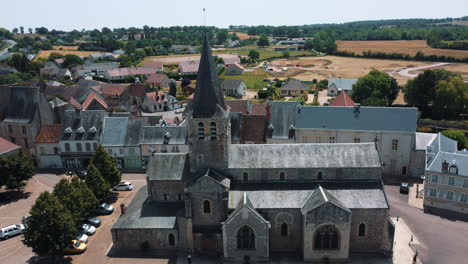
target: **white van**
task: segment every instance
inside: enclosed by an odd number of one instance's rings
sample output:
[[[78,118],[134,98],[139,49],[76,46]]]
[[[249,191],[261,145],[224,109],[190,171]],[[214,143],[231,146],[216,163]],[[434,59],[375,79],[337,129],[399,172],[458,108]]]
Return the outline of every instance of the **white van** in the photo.
[[[21,224],[16,224],[18,225],[11,225],[0,229],[0,239],[4,239],[4,240],[9,238],[20,234],[25,230],[25,226]]]

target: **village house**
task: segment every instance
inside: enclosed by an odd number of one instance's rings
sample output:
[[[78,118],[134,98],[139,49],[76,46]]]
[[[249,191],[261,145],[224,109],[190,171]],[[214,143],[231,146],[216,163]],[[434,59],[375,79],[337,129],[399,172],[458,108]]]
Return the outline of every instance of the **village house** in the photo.
[[[31,157],[36,163],[36,156],[34,143],[41,126],[56,123],[57,117],[48,101],[38,88],[25,86],[3,86],[0,90],[0,136],[5,138],[14,143],[22,147],[25,153]]]
[[[242,75],[244,71],[244,67],[237,63],[234,63],[226,67],[225,71],[225,75]]]
[[[99,94],[99,93],[91,89],[83,103],[81,107],[81,109],[86,110],[104,110],[106,111],[110,109],[109,105],[108,105],[103,96]]]
[[[247,88],[245,83],[241,80],[231,80],[227,79],[223,81],[221,86],[226,95],[231,96],[237,97],[238,96],[245,96],[245,93]]]
[[[164,71],[164,67],[163,63],[162,63],[155,61],[144,61],[143,63],[143,67],[148,68],[152,68],[156,70],[156,72],[162,72]]]
[[[61,65],[54,61],[44,62],[44,67],[40,69],[40,76],[47,79],[50,78],[54,79],[59,78],[63,78],[66,76],[69,78],[73,77],[70,71],[70,70],[61,67]]]
[[[142,128],[145,124],[144,119],[136,119],[128,117],[105,117],[103,125],[103,131],[101,139],[101,144],[108,153],[117,160],[117,165],[119,169],[130,170],[142,169],[142,160],[140,146],[140,137]]]
[[[468,220],[468,151],[465,149],[457,152],[457,142],[439,133],[429,146],[427,146],[426,163],[426,168],[424,186],[425,193],[424,198],[424,211],[432,213],[453,216],[461,219]]]
[[[155,92],[146,93],[146,95],[142,105],[142,110],[152,113],[155,112],[159,112],[171,110],[176,109],[181,107],[176,98],[162,91],[153,91]]]
[[[72,69],[73,76],[79,77],[94,76],[100,76],[104,77],[106,74],[108,70],[118,68],[118,63],[116,62],[103,62],[99,63],[86,63],[82,65],[77,66],[73,68]]]
[[[300,81],[295,79],[290,79],[284,83],[280,88],[280,95],[283,96],[307,96],[308,94],[309,87]]]
[[[156,73],[156,71],[154,68],[134,67],[126,67],[128,68],[123,68],[111,69],[106,72],[105,77],[108,81],[117,81],[127,79],[127,78],[142,77],[148,78],[150,75]]]
[[[110,107],[115,107],[123,105],[127,105],[128,99],[127,87],[123,85],[118,85],[114,84],[106,87],[102,90],[100,94],[102,95],[107,103]]]
[[[35,140],[35,144],[38,162],[38,168],[45,169],[58,169],[63,168],[60,153],[59,141],[61,132],[61,124],[55,124],[53,125],[43,125],[40,130],[39,134]]]
[[[59,142],[59,146],[60,156],[64,167],[77,169],[87,167],[94,154],[95,151],[100,142],[103,120],[107,115],[106,111],[100,110],[67,110],[65,113],[61,128],[61,132]]]
[[[146,83],[150,84],[153,89],[160,89],[169,88],[170,83],[170,79],[164,74],[155,73],[150,75],[145,82]]]
[[[328,106],[336,106],[349,107],[353,107],[355,106],[355,102],[352,99],[348,94],[348,93],[342,91],[339,94]]]
[[[353,86],[357,81],[357,79],[337,78],[330,78],[328,81],[327,96],[336,96],[342,91],[351,94],[353,87]]]
[[[129,104],[131,105],[135,105],[139,108],[140,108],[145,98],[147,92],[150,92],[151,88],[148,83],[132,83],[128,88],[128,94]]]
[[[184,61],[180,62],[178,66],[179,72],[182,75],[196,75],[198,72],[199,65],[199,61],[193,60],[187,60],[189,61]]]

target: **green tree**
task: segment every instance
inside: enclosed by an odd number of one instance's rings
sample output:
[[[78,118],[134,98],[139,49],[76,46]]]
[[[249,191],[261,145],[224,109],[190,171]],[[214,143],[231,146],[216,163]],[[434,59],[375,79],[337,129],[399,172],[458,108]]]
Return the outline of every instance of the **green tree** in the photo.
[[[448,79],[448,77],[453,76],[457,76],[456,74],[448,71],[438,69],[436,70],[428,70],[420,74],[415,78],[413,80],[409,80],[403,89],[405,96],[405,101],[411,106],[415,106],[422,111],[422,116],[424,117],[428,116],[428,105],[433,103],[436,95],[436,86],[439,81]]]
[[[24,238],[23,243],[27,246],[32,248],[33,252],[40,256],[49,255],[62,255],[64,249],[70,244],[71,240],[75,238],[77,231],[74,221],[69,211],[60,203],[59,199],[49,192],[42,192],[39,196],[30,211],[31,216],[27,221],[27,228],[24,234]]]
[[[78,223],[84,221],[89,214],[89,211],[95,207],[98,201],[91,190],[89,188],[86,183],[82,182],[78,177],[73,177],[71,181],[67,179],[62,179],[55,185],[53,193],[59,200],[62,204],[70,213],[75,222]]]
[[[216,34],[216,36],[218,44],[222,44],[226,42],[228,37],[228,31],[225,29],[220,29]]]
[[[24,183],[31,179],[34,174],[34,172],[32,164],[28,157],[21,152],[17,156],[9,157],[0,159],[0,169],[2,176],[0,176],[4,179],[4,183],[9,189],[17,188],[19,192],[21,188],[24,184]]]
[[[23,34],[24,34],[24,27],[22,26],[20,26],[20,33]]]
[[[112,186],[113,186],[119,183],[121,179],[121,173],[117,166],[117,162],[115,158],[109,155],[105,149],[100,145],[99,145],[91,161],[96,167],[99,171],[103,178]]]
[[[13,34],[17,34],[18,32],[18,28],[14,28],[12,31]]]
[[[304,44],[303,46],[304,50],[310,50],[315,49],[314,43],[313,39],[307,39]]]
[[[144,49],[146,56],[152,56],[154,55],[154,51],[153,47],[149,46],[145,46],[147,47],[144,47]]]
[[[282,53],[282,57],[285,58],[289,58],[290,56],[290,52],[286,51],[283,51]]]
[[[447,137],[457,141],[458,149],[461,149],[468,148],[468,138],[463,131],[453,129],[449,129],[442,132],[443,135]]]
[[[170,39],[168,38],[164,38],[161,40],[161,44],[164,48],[168,49],[172,47],[173,43],[174,42]]]
[[[28,28],[29,35],[30,34],[34,33],[33,32],[33,29],[32,28]]]
[[[136,49],[134,53],[134,56],[138,59],[143,59],[146,55],[146,53],[144,49]]]
[[[391,105],[396,96],[394,96],[395,92],[395,87],[396,83],[391,76],[386,73],[375,70],[373,70],[366,75],[358,79],[358,81],[353,86],[352,96],[351,96],[354,101],[363,105],[380,106]]]
[[[106,181],[101,175],[99,171],[95,165],[91,163],[87,168],[87,172],[86,183],[88,187],[92,192],[99,202],[105,201],[109,196],[110,194],[110,186]]]
[[[261,34],[259,39],[257,43],[258,46],[261,47],[265,47],[269,46],[270,42],[269,44],[268,36],[265,34]]]
[[[468,113],[467,109],[468,103],[468,84],[464,82],[461,77],[448,77],[448,79],[439,81],[436,86],[436,92],[435,99],[433,104],[434,108],[433,115],[436,118],[444,118],[452,120],[460,118],[460,114],[464,114]]]
[[[250,50],[248,54],[248,56],[251,62],[253,62],[257,61],[260,57],[260,53],[256,50]]]
[[[76,66],[84,64],[84,60],[80,57],[76,55],[72,54],[66,54],[65,57],[64,61],[62,65],[62,67],[67,68],[72,68]]]

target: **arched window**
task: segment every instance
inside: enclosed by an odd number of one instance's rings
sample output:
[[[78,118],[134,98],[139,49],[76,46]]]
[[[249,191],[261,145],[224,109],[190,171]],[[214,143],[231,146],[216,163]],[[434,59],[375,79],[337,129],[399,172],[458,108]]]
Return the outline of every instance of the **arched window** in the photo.
[[[338,231],[335,227],[330,225],[320,227],[315,233],[314,242],[314,249],[319,250],[332,250],[339,249],[339,235]]]
[[[285,179],[285,173],[284,172],[280,172],[279,177],[280,177],[280,181],[284,181]]]
[[[366,230],[366,225],[363,223],[362,223],[359,225],[358,236],[363,237],[365,236]]]
[[[169,246],[175,246],[175,237],[171,232],[168,236],[168,242]]]
[[[54,154],[58,154],[58,148],[56,147],[54,147]]]
[[[317,180],[323,180],[323,174],[321,171],[317,173]]]
[[[211,204],[209,200],[204,200],[203,203],[203,212],[208,214],[211,213]]]
[[[205,138],[204,125],[201,121],[198,125],[198,137],[199,139],[203,139]]]
[[[248,181],[248,174],[249,173],[245,172],[243,174],[243,181]]]
[[[288,236],[288,225],[285,223],[284,222],[281,226],[281,236],[284,237]]]
[[[210,125],[210,139],[212,140],[216,140],[217,136],[217,129],[215,121],[214,123],[213,121]]]
[[[237,235],[237,248],[240,249],[255,249],[255,235],[250,227],[249,227],[245,225],[238,230]]]

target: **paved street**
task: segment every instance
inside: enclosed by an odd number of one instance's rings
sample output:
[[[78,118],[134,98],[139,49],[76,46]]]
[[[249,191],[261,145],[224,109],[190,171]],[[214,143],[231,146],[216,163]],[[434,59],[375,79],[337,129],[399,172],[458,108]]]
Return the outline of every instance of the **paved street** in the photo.
[[[468,223],[460,221],[453,221],[433,215],[423,213],[423,211],[408,205],[408,195],[399,194],[399,186],[386,185],[385,188],[391,208],[390,211],[391,216],[398,216],[402,217],[410,229],[418,238],[422,245],[415,248],[419,251],[419,256],[424,264],[457,263],[465,263],[468,256],[466,249],[468,242]]]

